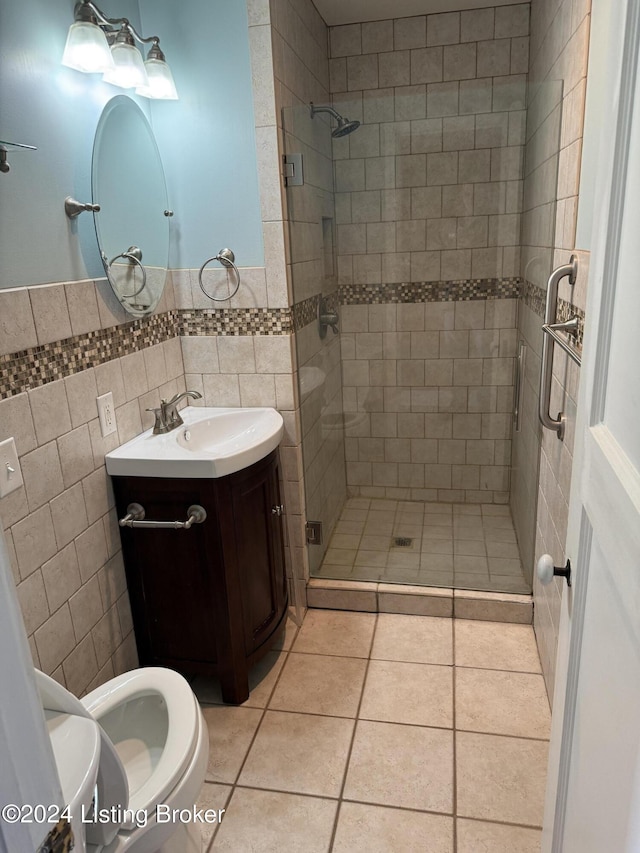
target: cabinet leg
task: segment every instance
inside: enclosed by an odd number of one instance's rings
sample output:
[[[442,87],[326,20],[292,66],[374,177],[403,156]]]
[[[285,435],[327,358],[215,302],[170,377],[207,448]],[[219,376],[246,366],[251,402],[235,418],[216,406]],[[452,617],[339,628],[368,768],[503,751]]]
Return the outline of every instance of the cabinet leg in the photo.
[[[245,701],[249,696],[248,673],[246,669],[242,673],[232,672],[226,673],[220,676],[222,698],[225,703],[238,705]]]

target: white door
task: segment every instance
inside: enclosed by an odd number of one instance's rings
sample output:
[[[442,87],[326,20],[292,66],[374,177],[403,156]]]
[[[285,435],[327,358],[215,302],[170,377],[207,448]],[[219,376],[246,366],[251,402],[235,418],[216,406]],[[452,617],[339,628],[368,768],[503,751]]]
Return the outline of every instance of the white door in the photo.
[[[615,9],[606,55],[606,104],[602,115],[592,247],[585,341],[575,447],[567,553],[574,569],[574,586],[564,591],[543,842],[544,853],[638,853],[640,849],[640,80],[638,69],[640,34],[640,3],[636,0],[609,0]]]

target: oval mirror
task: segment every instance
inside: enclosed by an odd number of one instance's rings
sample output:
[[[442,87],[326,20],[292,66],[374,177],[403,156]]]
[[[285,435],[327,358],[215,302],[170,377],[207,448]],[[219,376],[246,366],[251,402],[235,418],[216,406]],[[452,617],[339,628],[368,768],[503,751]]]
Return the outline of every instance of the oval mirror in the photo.
[[[94,215],[98,245],[108,279],[117,298],[129,313],[138,317],[152,313],[162,294],[167,273],[169,249],[169,216],[164,172],[153,132],[144,114],[134,101],[125,96],[116,96],[105,105],[97,127],[93,149],[92,172],[92,201],[101,207]]]

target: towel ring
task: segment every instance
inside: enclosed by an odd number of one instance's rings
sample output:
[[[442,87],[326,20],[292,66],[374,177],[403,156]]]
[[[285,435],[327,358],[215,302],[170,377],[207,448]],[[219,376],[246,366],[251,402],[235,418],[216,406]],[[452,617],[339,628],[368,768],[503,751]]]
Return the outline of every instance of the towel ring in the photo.
[[[107,262],[107,271],[110,272],[113,264],[118,258],[125,258],[132,263],[136,264],[140,267],[142,274],[142,284],[140,288],[132,294],[122,296],[123,299],[128,299],[133,298],[143,291],[146,285],[147,276],[145,267],[142,263],[142,252],[137,246],[131,246],[126,251],[115,256],[111,260]]]
[[[239,271],[234,262],[235,258],[234,252],[230,249],[226,248],[221,250],[215,255],[206,260],[199,270],[198,278],[200,287],[203,293],[211,300],[221,302],[230,300],[237,292],[239,288],[241,279]],[[233,268],[236,274],[236,286],[232,293],[225,297],[219,298],[210,295],[205,289],[202,279],[203,272],[206,266],[214,260],[219,261],[226,269]]]

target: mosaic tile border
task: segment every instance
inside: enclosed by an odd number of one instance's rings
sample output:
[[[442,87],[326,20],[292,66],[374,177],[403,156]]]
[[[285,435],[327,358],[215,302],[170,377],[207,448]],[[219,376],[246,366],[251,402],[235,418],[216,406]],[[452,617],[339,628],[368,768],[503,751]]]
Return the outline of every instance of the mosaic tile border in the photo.
[[[293,311],[289,308],[259,308],[231,309],[180,309],[181,326],[179,334],[183,336],[193,336],[214,334],[230,336],[251,335],[280,335],[291,334],[294,327]]]
[[[128,355],[179,336],[216,335],[289,335],[293,330],[292,309],[247,308],[243,309],[173,309],[163,313],[133,320],[123,324],[74,336],[9,354],[0,356],[0,399],[11,397],[123,356]]]
[[[546,298],[546,292],[539,287],[528,280],[524,280],[522,285],[521,296],[525,305],[542,318],[544,318]]]
[[[578,331],[575,342],[578,349],[582,349],[584,333],[585,313],[582,309],[559,297],[557,304],[557,322],[565,322],[574,316],[578,316]],[[544,319],[546,303],[546,291],[531,282],[524,280],[522,288],[522,298],[525,304],[536,314],[543,320]]]
[[[585,311],[560,298],[557,305],[557,322],[564,322],[575,316],[578,316],[578,327],[577,334],[575,338],[575,344],[580,351],[583,345],[584,333]]]
[[[319,293],[288,308],[204,309],[173,309],[164,313],[99,330],[0,356],[0,399],[10,397],[179,336],[232,335],[286,335],[304,328],[317,318]],[[545,292],[530,282],[513,279],[481,279],[447,282],[428,282],[382,285],[342,285],[339,290],[326,297],[328,310],[336,310],[339,304],[380,304],[515,298],[521,295],[527,305],[540,317],[544,316]],[[560,299],[558,303],[558,321],[564,321],[576,313],[580,319],[577,346],[582,347],[585,312]]]
[[[315,295],[294,305],[292,309],[293,317],[293,329],[297,332],[318,319],[318,307],[321,294],[315,294]],[[328,311],[337,311],[341,302],[338,291],[335,291],[325,296],[325,304]]]
[[[123,324],[74,336],[14,353],[0,356],[0,399],[13,396],[140,350],[163,342],[179,335],[180,318],[177,310],[171,310],[162,314],[154,315],[148,318],[136,319]]]
[[[349,284],[340,286],[339,291],[341,304],[369,304],[410,303],[459,301],[518,298],[521,286],[521,278],[508,278],[474,279],[384,284]]]

